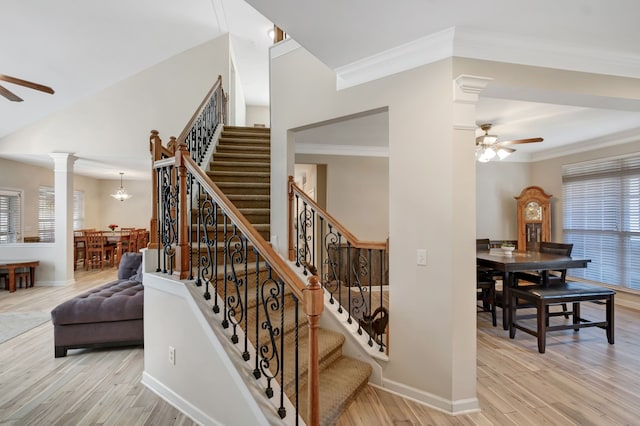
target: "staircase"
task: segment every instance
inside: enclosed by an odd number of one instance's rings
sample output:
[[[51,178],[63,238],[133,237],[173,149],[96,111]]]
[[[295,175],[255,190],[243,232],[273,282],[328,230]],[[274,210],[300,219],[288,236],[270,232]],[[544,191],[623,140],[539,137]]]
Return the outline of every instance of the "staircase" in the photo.
[[[270,234],[270,129],[225,126],[207,173],[231,201],[268,242]],[[372,370],[370,364],[342,355],[342,346],[345,340],[344,334],[320,328],[318,335],[319,344],[321,425],[333,424],[355,396],[367,383]],[[237,291],[243,291],[248,309],[245,319],[240,311],[232,318],[223,321],[223,325],[242,328],[247,336],[257,336],[258,346],[268,346],[269,335],[257,326],[256,317],[259,297],[257,283],[270,279],[269,272],[263,262],[256,265],[255,256],[248,250],[243,289],[239,289],[232,284],[217,286],[219,300],[232,304]],[[307,419],[307,342],[308,330],[306,317],[298,306],[299,316],[298,334],[300,359],[297,374],[293,362],[285,363],[284,390],[291,401],[295,401],[296,375],[299,380],[299,410],[303,419]],[[295,356],[295,305],[292,297],[285,290],[285,323],[283,327],[285,338],[284,359],[293,360]],[[218,281],[227,283],[224,273],[229,274],[229,264],[224,265],[224,254],[218,254]],[[227,230],[227,238],[231,235],[232,230]],[[219,241],[224,239],[224,235],[218,235]]]

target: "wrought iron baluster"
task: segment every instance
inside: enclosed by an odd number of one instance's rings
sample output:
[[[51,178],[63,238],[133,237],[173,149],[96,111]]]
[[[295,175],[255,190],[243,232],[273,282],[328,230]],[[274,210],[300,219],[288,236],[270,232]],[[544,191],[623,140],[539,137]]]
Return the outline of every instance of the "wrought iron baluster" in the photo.
[[[301,230],[299,218],[300,217],[299,206],[299,195],[295,193],[295,208],[296,210],[294,228],[295,226],[295,238],[296,266],[299,267],[301,266],[300,257],[300,246]]]
[[[212,264],[213,266],[214,294],[218,295],[219,282],[218,259],[218,252],[219,242],[218,238],[219,222],[218,212],[219,208],[218,204],[214,201],[212,214],[213,220],[213,231],[214,235],[213,242],[210,246],[209,253],[210,259],[213,253],[213,260]],[[218,304],[218,297],[215,297],[214,301],[214,305],[212,309],[214,313],[220,313],[220,308]],[[211,251],[211,247],[213,247],[213,251]]]
[[[222,324],[223,328],[228,328],[229,324],[228,320],[227,293],[228,267],[228,262],[229,258],[227,241],[228,243],[228,218],[225,212],[222,210],[223,220],[224,239],[223,254],[223,276],[224,274],[223,283],[223,314],[224,312]]]
[[[242,298],[242,293],[246,291],[246,239],[243,235],[239,235],[237,227],[234,224],[232,234],[227,243],[226,250],[229,254],[229,265],[231,272],[226,278],[226,281],[230,281],[233,285],[231,294],[227,296],[226,300],[227,304],[227,318],[232,327],[232,335],[231,340],[234,344],[238,344],[238,339],[237,330],[239,326],[246,319],[246,297]],[[245,263],[245,277],[240,276],[237,270],[237,266]]]
[[[258,380],[261,376],[259,365],[259,332],[260,328],[259,324],[260,318],[260,313],[261,303],[259,295],[260,287],[260,275],[259,270],[260,266],[260,255],[254,246],[254,251],[256,259],[256,271],[258,271],[256,274],[256,281],[255,285],[256,291],[255,295],[256,299],[255,318],[255,342],[254,346],[255,350],[255,367],[253,373],[254,377]]]
[[[284,379],[284,373],[285,369],[284,367],[285,361],[284,340],[285,336],[284,334],[285,326],[284,328],[285,312],[285,300],[284,281],[278,278],[278,285],[279,283],[281,301],[280,310],[280,328],[281,332],[279,336],[280,346],[280,364],[279,368],[280,372],[280,405],[278,412],[280,418],[284,418],[286,415],[286,410],[284,406],[284,388],[285,384]]]
[[[295,328],[294,332],[295,334],[295,338],[294,342],[295,346],[294,354],[295,358],[294,362],[295,362],[294,368],[295,370],[295,413],[296,425],[298,424],[299,412],[299,393],[300,389],[299,382],[299,301],[297,297],[292,292],[292,297],[294,302],[295,310]]]
[[[211,299],[211,294],[209,290],[212,281],[215,277],[213,270],[215,266],[212,261],[212,245],[216,242],[212,242],[208,232],[208,228],[215,220],[215,205],[213,200],[206,192],[200,199],[201,207],[198,213],[199,221],[201,224],[198,241],[198,262],[200,270],[199,274],[206,283],[203,297],[207,300]],[[201,244],[205,244],[205,253],[203,254],[201,250]]]
[[[280,355],[278,351],[279,346],[276,341],[281,335],[283,331],[274,320],[273,316],[284,309],[281,299],[281,294],[283,290],[278,283],[273,277],[273,272],[270,265],[267,263],[267,277],[260,285],[260,302],[264,312],[264,318],[260,324],[260,328],[266,332],[266,342],[260,344],[260,369],[261,373],[267,380],[267,386],[264,392],[268,398],[272,398],[274,393],[273,391],[272,382],[280,373],[279,369],[281,368]]]
[[[161,196],[162,192],[161,185],[161,170],[156,168],[156,197],[157,203],[155,207],[156,211],[161,214],[157,214],[157,238],[158,244],[162,244],[162,205]],[[161,251],[159,248],[157,251],[157,263],[156,272],[161,272]]]

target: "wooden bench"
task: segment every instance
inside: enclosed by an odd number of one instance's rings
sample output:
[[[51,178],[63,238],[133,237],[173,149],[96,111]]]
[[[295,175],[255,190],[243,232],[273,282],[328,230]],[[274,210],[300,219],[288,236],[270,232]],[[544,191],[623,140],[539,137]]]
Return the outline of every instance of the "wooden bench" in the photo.
[[[577,332],[580,328],[589,327],[599,327],[605,329],[609,344],[614,344],[614,299],[615,291],[608,288],[581,283],[569,282],[563,284],[546,287],[537,285],[518,287],[510,289],[509,327],[511,339],[515,338],[516,328],[537,337],[538,341],[538,351],[544,354],[546,346],[546,333],[550,331],[572,329]],[[580,303],[587,301],[604,301],[606,305],[606,316],[604,321],[593,321],[585,319],[580,316]],[[549,306],[571,302],[573,306],[571,314],[572,318],[572,324],[549,325],[549,310]],[[534,305],[536,310],[537,329],[535,330],[524,325],[520,320],[531,317],[531,315],[517,316],[518,305],[516,301],[521,298]],[[564,315],[560,311],[559,315]]]

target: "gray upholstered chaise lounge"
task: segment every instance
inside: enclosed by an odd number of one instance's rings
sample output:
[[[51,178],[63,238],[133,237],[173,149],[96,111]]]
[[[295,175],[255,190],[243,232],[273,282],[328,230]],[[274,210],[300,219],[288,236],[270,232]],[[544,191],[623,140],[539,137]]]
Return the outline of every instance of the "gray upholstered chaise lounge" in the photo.
[[[51,315],[54,328],[54,345],[56,358],[66,356],[68,349],[79,348],[143,344],[143,310],[142,257],[141,253],[125,253],[120,263],[117,280],[91,290],[62,303],[52,310]]]

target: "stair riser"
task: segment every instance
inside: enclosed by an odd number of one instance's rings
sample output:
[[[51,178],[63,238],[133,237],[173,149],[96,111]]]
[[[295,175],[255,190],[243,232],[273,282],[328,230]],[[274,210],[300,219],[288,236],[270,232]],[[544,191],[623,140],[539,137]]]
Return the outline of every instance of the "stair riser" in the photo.
[[[232,200],[233,204],[238,208],[270,208],[270,199],[261,199],[257,200],[247,199],[241,200]]]
[[[225,142],[230,141],[238,141],[242,142],[247,141],[257,141],[265,143],[269,143],[270,135],[267,135],[259,133],[252,133],[230,132],[225,131],[221,133],[220,141],[221,140]]]
[[[270,176],[267,172],[265,175],[258,176],[242,174],[237,174],[229,175],[218,172],[208,172],[207,174],[211,179],[211,180],[217,184],[220,182],[232,182],[255,183],[270,183]]]
[[[256,187],[247,187],[235,185],[225,185],[225,183],[221,183],[219,186],[222,191],[227,195],[270,195],[270,189],[268,186]]]
[[[261,172],[270,173],[270,163],[265,162],[261,163],[243,162],[238,163],[228,162],[211,162],[210,164],[209,171],[213,172],[220,171],[236,171]]]
[[[219,153],[215,153],[213,157],[213,161],[237,162],[249,162],[266,163],[270,163],[270,159],[269,155],[257,154],[237,154]]]
[[[216,148],[216,153],[247,153],[270,154],[270,146],[268,145],[261,146],[257,145],[239,144],[227,144],[221,145],[219,144]]]

